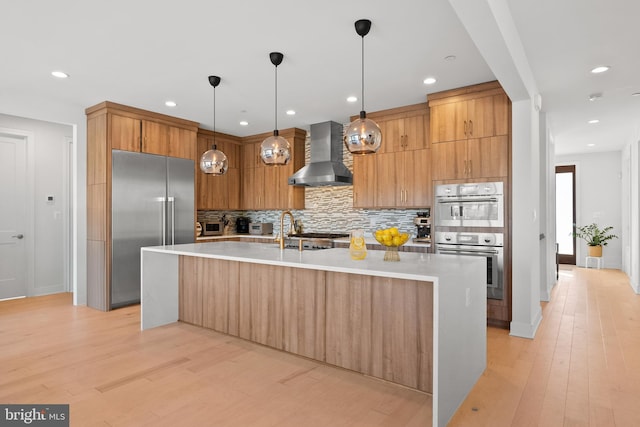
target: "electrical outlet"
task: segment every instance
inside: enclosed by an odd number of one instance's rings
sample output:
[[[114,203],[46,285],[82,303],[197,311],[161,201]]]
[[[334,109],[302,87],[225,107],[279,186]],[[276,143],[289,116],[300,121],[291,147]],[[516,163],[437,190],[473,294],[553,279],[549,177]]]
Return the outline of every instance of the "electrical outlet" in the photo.
[[[471,295],[470,288],[466,288],[466,296],[465,306],[468,307],[471,305]]]

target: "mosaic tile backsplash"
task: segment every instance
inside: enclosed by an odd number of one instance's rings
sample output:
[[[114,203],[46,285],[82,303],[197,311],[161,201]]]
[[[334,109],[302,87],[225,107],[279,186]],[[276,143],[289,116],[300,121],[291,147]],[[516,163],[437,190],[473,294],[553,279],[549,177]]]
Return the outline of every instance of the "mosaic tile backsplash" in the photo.
[[[367,234],[377,229],[395,226],[415,237],[416,228],[412,221],[420,209],[353,209],[353,186],[336,186],[334,187],[306,187],[305,192],[305,210],[292,210],[295,220],[302,220],[303,232],[349,232],[354,229],[364,229]],[[279,233],[280,210],[264,210],[262,211],[198,211],[198,221],[221,221],[223,214],[233,226],[237,217],[242,216],[249,217],[252,222],[273,222],[274,235]],[[343,146],[343,161],[349,170],[353,171],[352,155]],[[307,133],[305,156],[307,164],[309,160],[309,135]],[[285,228],[288,228],[289,218],[285,218]]]

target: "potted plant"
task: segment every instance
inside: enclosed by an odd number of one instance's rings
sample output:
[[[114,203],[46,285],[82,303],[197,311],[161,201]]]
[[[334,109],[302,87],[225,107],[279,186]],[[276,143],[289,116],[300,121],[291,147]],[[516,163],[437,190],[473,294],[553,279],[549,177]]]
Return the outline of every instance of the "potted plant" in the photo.
[[[576,231],[573,233],[574,237],[584,239],[589,247],[589,256],[596,257],[602,257],[602,246],[606,246],[609,240],[619,237],[609,232],[614,228],[612,226],[608,226],[601,229],[599,227],[595,222],[586,226],[576,227]]]

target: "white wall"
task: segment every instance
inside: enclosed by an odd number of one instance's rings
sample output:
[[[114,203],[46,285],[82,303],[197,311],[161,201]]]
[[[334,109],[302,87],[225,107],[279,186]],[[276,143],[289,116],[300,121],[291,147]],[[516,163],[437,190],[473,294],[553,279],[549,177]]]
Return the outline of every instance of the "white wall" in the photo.
[[[603,152],[556,156],[556,165],[576,164],[576,222],[578,226],[587,225],[595,222],[601,226],[614,226],[612,232],[621,238],[622,229],[622,171],[621,166],[622,154],[619,150],[613,152]],[[603,261],[606,268],[622,269],[622,239],[611,239],[603,251]],[[587,244],[579,238],[576,242],[576,264],[583,267],[587,253]]]
[[[58,102],[44,96],[45,97],[31,98],[0,97],[0,113],[9,115],[70,125],[72,130],[73,150],[73,194],[72,221],[73,249],[73,278],[74,304],[86,305],[86,117],[84,112],[85,106]],[[96,104],[103,100],[96,100]]]
[[[554,148],[551,135],[548,127],[545,114],[540,114],[540,124],[539,128],[540,140],[540,232],[546,236],[540,242],[540,297],[541,301],[550,301],[551,291],[556,283],[556,235],[555,212],[556,205],[555,200],[555,187]]]
[[[622,160],[622,172],[623,176],[622,195],[622,225],[624,232],[622,238],[623,271],[629,276],[631,285],[635,292],[640,294],[640,172],[640,128],[623,151]]]
[[[32,146],[28,148],[27,171],[33,182],[33,194],[28,194],[27,202],[32,212],[33,223],[27,227],[34,231],[31,237],[30,270],[27,293],[31,296],[62,292],[71,290],[68,266],[70,259],[68,237],[71,211],[70,207],[71,195],[69,189],[69,179],[71,167],[69,160],[70,144],[73,134],[72,126],[0,114],[0,128],[28,132],[34,137],[26,142]],[[54,196],[53,204],[47,201],[47,196]]]

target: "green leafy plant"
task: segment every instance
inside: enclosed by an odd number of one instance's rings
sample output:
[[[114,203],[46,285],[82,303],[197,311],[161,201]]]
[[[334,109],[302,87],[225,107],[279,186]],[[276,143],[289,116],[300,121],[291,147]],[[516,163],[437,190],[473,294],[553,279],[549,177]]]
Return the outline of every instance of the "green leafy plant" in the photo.
[[[608,241],[614,238],[618,238],[618,236],[609,232],[614,228],[612,226],[608,226],[601,229],[599,227],[595,222],[591,224],[586,226],[576,227],[576,230],[573,234],[573,236],[585,240],[588,246],[606,246],[608,243]]]

